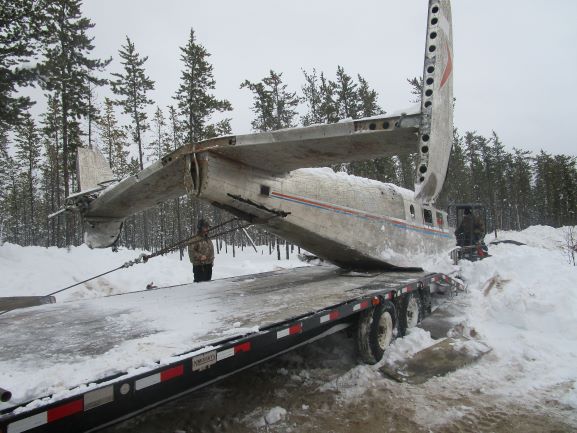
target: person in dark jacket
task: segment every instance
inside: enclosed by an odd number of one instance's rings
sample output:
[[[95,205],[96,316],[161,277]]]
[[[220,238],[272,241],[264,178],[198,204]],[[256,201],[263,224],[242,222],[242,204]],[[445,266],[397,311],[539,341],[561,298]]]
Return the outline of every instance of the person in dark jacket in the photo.
[[[208,234],[210,227],[208,221],[202,219],[198,221],[197,230],[197,234],[191,241],[188,246],[189,258],[193,266],[194,282],[210,281],[212,277],[212,273],[214,258],[214,248],[211,240],[209,239]]]
[[[463,218],[455,233],[457,240],[457,245],[462,246],[468,246],[475,245],[482,242],[485,232],[484,224],[480,217],[473,215],[470,209],[465,209]]]

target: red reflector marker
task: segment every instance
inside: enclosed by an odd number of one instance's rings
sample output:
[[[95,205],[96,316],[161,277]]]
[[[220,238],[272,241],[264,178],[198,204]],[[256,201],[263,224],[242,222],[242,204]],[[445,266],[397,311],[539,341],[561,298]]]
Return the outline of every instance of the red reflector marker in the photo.
[[[294,325],[289,328],[289,335],[297,334],[298,333],[302,332],[302,324],[300,323]]]
[[[161,372],[160,374],[160,378],[161,382],[166,381],[179,376],[182,376],[184,372],[184,367],[182,364],[177,366]]]
[[[83,399],[79,399],[51,409],[47,410],[47,420],[49,423],[63,418],[79,412],[82,412],[84,408]]]
[[[234,347],[234,350],[235,354],[242,352],[249,352],[251,349],[251,342],[246,342],[244,343],[243,343]]]

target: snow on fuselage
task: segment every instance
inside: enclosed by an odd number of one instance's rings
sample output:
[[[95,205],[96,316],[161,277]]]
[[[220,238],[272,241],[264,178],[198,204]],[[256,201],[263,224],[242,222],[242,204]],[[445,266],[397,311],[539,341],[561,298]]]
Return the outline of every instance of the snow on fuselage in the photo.
[[[422,206],[413,199],[413,192],[394,185],[334,172],[330,168],[298,169],[278,177],[272,176],[266,172],[210,154],[202,161],[204,166],[199,197],[219,206],[245,216],[256,217],[257,222],[265,225],[268,230],[341,267],[357,269],[374,269],[392,267],[420,267],[419,259],[425,254],[436,254],[448,251],[455,245],[453,230],[448,227],[446,213],[428,206]]]

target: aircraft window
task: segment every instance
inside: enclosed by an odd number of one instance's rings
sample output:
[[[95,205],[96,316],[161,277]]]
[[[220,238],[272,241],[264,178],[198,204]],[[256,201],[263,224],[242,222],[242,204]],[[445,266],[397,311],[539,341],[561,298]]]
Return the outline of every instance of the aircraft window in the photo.
[[[260,194],[262,195],[269,196],[270,194],[270,187],[266,185],[261,185],[260,188]]]
[[[413,205],[411,203],[409,211],[410,209],[411,218],[414,219],[415,219],[415,209]]]
[[[443,214],[440,212],[436,212],[437,226],[441,228],[443,227],[444,220],[443,218]]]
[[[433,224],[433,220],[432,211],[428,209],[423,209],[423,214],[425,223],[428,224],[432,225]]]

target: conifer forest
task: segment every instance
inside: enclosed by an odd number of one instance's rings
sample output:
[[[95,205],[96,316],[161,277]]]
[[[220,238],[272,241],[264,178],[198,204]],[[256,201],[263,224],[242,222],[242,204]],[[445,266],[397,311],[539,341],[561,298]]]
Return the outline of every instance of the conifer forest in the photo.
[[[76,148],[81,147],[99,148],[108,161],[117,180],[134,174],[167,153],[185,144],[232,133],[228,112],[232,110],[230,101],[213,96],[217,87],[209,53],[202,43],[202,36],[191,29],[180,50],[180,81],[174,86],[173,105],[161,107],[149,96],[156,82],[147,72],[147,57],[129,37],[118,41],[117,57],[123,68],[109,72],[110,59],[95,58],[90,30],[96,24],[81,14],[80,0],[4,1],[0,13],[0,241],[29,245],[66,247],[83,243],[82,221],[71,213],[59,213],[65,197],[77,191],[76,166]],[[509,149],[496,132],[484,137],[475,131],[461,131],[456,124],[447,181],[437,206],[444,209],[452,203],[479,202],[487,207],[488,230],[518,230],[537,224],[560,226],[577,224],[577,162],[574,156],[551,154],[543,150],[536,154],[522,149]],[[378,93],[358,71],[347,71],[340,66],[334,71],[302,70],[301,88],[290,88],[283,80],[283,71],[264,71],[261,81],[253,82],[238,76],[238,86],[252,96],[253,131],[269,131],[284,128],[336,122],[342,119],[367,117],[386,112],[378,104]],[[126,220],[119,242],[122,246],[156,251],[179,241],[193,232],[200,217],[208,217],[214,225],[231,217],[191,197],[181,197]],[[393,157],[340,165],[333,169],[413,189],[416,161],[411,157]],[[290,249],[283,241],[253,226],[250,233],[258,244],[269,244],[270,250]],[[42,91],[45,109],[41,115],[32,115],[30,110],[37,102],[20,90],[31,86]],[[420,94],[420,79],[409,77],[406,82],[407,102],[416,102]],[[241,232],[227,234],[217,245],[245,246],[248,242]],[[100,99],[98,89],[107,88],[111,96]]]

